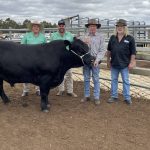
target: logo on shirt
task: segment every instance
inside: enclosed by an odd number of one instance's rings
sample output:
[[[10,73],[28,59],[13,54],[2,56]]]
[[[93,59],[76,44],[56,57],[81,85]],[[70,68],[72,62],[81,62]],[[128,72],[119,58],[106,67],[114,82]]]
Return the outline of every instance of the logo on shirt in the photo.
[[[129,41],[128,40],[124,40],[124,43],[129,43]]]

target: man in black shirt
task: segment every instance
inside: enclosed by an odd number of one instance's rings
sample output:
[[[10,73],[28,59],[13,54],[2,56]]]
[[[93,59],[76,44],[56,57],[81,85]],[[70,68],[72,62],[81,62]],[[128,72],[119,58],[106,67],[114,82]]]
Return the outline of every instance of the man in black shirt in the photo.
[[[135,59],[136,51],[134,38],[130,35],[128,35],[128,30],[126,21],[123,19],[119,19],[116,24],[116,28],[115,31],[116,35],[112,35],[110,38],[108,45],[107,58],[107,66],[111,68],[111,98],[108,99],[108,102],[111,103],[117,101],[118,97],[118,77],[120,72],[121,74],[121,75],[123,82],[123,93],[124,99],[127,104],[131,104],[132,103],[130,93],[129,71],[129,69],[131,69],[135,66],[136,62]]]

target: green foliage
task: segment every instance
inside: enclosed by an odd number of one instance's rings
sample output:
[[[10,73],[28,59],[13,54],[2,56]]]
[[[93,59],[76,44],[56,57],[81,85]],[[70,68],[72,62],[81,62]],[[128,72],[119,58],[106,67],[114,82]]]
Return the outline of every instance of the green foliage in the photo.
[[[16,29],[27,28],[29,24],[31,21],[27,19],[24,20],[22,24],[21,23],[17,23],[17,22],[9,18],[8,18],[5,20],[0,19],[0,29],[6,29],[11,28]],[[58,26],[56,24],[52,24],[48,22],[44,21],[40,23],[42,23],[44,27],[45,28],[55,28]]]

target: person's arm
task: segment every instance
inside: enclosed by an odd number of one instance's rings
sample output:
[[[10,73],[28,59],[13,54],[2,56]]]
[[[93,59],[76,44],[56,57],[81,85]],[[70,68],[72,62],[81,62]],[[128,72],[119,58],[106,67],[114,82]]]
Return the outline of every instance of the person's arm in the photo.
[[[136,65],[136,58],[135,60],[136,52],[135,41],[133,37],[132,36],[132,40],[130,42],[130,46],[129,44],[130,48],[131,55],[130,59],[130,62],[128,66],[129,69],[133,69]]]
[[[102,36],[101,35],[101,39],[98,53],[97,54],[96,59],[94,63],[94,67],[95,65],[96,67],[100,64],[99,63],[104,57],[106,53],[105,44],[104,37]]]
[[[97,62],[101,61],[104,57],[106,53],[105,44],[105,42],[104,37],[101,37],[101,38],[98,54],[97,52],[96,60]]]
[[[27,33],[26,33],[21,40],[21,44],[27,44]]]
[[[131,59],[129,64],[128,67],[129,69],[133,69],[136,65],[136,62],[135,55],[131,55]]]
[[[110,59],[111,61],[111,51],[107,50],[107,67],[110,68],[111,66]]]
[[[49,39],[49,43],[50,42],[54,40],[56,40],[55,35],[55,33],[52,33]]]
[[[111,68],[111,50],[112,48],[111,43],[113,36],[111,36],[108,43],[106,56],[107,58],[107,67],[110,68]]]
[[[45,36],[44,34],[44,39],[43,43],[46,43],[47,41],[46,37]]]

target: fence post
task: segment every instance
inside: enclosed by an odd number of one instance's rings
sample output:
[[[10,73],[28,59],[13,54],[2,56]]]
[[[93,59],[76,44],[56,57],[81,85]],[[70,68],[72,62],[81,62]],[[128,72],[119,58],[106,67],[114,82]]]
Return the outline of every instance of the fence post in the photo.
[[[147,33],[148,35],[148,39],[150,39],[150,29],[148,29]],[[147,46],[150,47],[150,43],[149,42]]]
[[[11,31],[12,27],[9,27],[9,37],[11,41],[12,39],[12,29]]]

